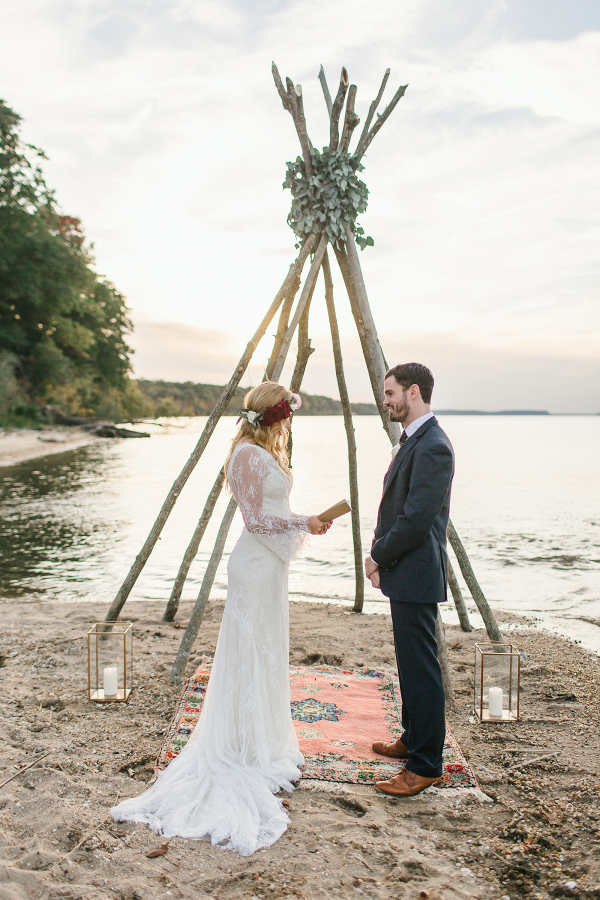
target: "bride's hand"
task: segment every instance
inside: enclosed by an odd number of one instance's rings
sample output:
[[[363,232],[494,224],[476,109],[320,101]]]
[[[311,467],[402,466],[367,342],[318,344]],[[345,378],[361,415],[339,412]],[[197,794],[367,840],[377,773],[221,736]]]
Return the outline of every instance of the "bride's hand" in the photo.
[[[318,516],[314,515],[309,517],[308,522],[309,527],[312,534],[324,534],[328,531],[331,526],[331,522],[324,522],[320,520]]]

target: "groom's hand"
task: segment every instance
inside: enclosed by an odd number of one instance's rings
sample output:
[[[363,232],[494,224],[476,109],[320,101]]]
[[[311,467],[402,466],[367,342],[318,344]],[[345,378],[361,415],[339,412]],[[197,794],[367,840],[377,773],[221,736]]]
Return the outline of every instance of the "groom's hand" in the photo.
[[[365,558],[365,569],[366,577],[370,580],[373,587],[380,589],[380,575],[378,566],[369,556]]]
[[[370,579],[373,573],[378,570],[378,565],[372,560],[370,556],[367,556],[364,561],[365,567],[365,571],[366,577]]]
[[[380,589],[380,573],[378,567],[372,574],[370,578],[371,583],[374,588]]]

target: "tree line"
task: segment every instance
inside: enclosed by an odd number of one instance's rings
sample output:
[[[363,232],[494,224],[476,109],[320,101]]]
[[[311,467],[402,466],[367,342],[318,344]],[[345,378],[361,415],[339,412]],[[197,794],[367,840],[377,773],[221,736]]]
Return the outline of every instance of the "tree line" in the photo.
[[[143,400],[145,417],[176,416],[200,416],[209,415],[225,386],[188,382],[168,382],[160,380],[139,379],[138,386]],[[325,396],[302,393],[302,406],[296,415],[342,415],[341,401]],[[238,415],[245,395],[249,388],[238,387],[228,406],[225,415]],[[351,405],[353,415],[377,415],[376,405],[370,403],[355,403]]]
[[[131,351],[126,338],[132,327],[124,297],[112,283],[95,272],[91,245],[87,244],[80,220],[62,213],[44,178],[41,165],[46,156],[40,149],[23,141],[20,135],[21,117],[0,99],[0,416],[4,422],[24,422],[39,419],[41,409],[49,403],[69,414],[123,419],[140,413],[143,402],[135,383],[129,378]]]

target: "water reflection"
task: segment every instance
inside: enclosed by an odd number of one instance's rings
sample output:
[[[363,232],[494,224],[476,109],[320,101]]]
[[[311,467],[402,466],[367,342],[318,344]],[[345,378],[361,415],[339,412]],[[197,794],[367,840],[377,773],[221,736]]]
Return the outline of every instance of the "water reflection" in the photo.
[[[93,556],[101,552],[109,540],[116,523],[105,521],[97,505],[94,517],[89,514],[94,491],[91,487],[101,483],[107,463],[102,447],[91,446],[30,461],[4,470],[0,478],[0,590],[3,596],[16,597],[34,593],[54,593],[58,587],[57,582],[79,584],[85,572],[93,563]]]
[[[511,610],[579,620],[587,637],[595,632],[600,643],[600,573],[600,476],[596,459],[600,435],[600,417],[570,417],[570,466],[565,468],[563,451],[553,438],[556,420],[517,417],[508,424],[488,418],[450,417],[442,422],[456,447],[457,469],[453,492],[452,515],[489,601]],[[150,440],[107,441],[0,470],[0,595],[7,598],[36,594],[64,600],[88,598],[109,603],[140,549],[172,483],[194,447],[205,419],[188,420],[183,428],[157,429]],[[132,593],[132,599],[166,599],[210,488],[222,463],[236,422],[230,417],[221,421],[202,459],[180,497],[156,547]],[[295,422],[293,510],[306,514],[315,513],[348,494],[345,436],[341,417],[305,418]],[[305,557],[294,562],[290,574],[291,596],[349,601],[353,596],[354,571],[350,518],[338,521],[325,539],[311,539]],[[389,445],[376,418],[356,418],[363,546],[369,548],[384,473],[389,461]],[[183,590],[185,599],[196,597],[228,496],[222,495]],[[225,595],[227,557],[241,530],[239,515],[233,524],[215,583],[214,596]],[[366,598],[370,604],[382,604],[383,597],[366,584]]]

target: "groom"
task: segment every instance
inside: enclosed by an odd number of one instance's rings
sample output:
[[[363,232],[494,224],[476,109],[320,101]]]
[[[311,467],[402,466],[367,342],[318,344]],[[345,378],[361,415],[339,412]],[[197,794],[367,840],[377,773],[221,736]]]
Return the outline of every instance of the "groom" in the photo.
[[[370,556],[365,561],[366,575],[390,600],[393,629],[402,701],[402,737],[390,744],[375,742],[373,751],[390,758],[406,760],[406,767],[390,780],[376,783],[377,790],[394,797],[412,796],[442,780],[442,756],[445,734],[445,696],[437,651],[436,632],[437,604],[447,599],[447,569],[446,538],[454,460],[452,445],[429,408],[434,381],[431,370],[417,362],[393,367],[386,375],[384,393],[390,420],[401,423],[404,429],[399,443],[392,450],[393,458],[386,475]]]

